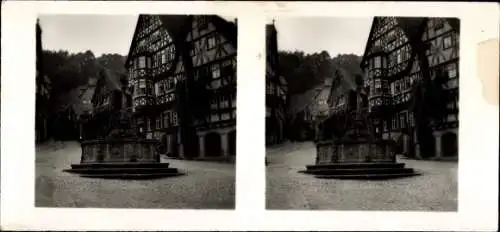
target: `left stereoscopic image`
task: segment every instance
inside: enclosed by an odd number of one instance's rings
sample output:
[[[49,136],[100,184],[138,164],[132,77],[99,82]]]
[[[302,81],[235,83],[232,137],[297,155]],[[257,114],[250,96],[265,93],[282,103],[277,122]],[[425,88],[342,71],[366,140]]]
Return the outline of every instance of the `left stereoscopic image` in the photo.
[[[41,15],[36,22],[37,57],[36,96],[36,176],[35,207],[79,207],[197,209],[235,209],[236,117],[236,84],[237,22],[236,17],[205,15]]]

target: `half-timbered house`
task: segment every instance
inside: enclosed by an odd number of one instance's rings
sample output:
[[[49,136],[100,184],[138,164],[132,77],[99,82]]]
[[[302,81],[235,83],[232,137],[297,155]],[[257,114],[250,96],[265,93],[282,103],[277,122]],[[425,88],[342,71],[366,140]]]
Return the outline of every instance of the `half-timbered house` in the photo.
[[[283,76],[279,75],[278,62],[277,30],[274,24],[268,24],[266,27],[266,145],[271,145],[283,142],[284,138],[284,130],[286,117],[285,115],[286,111],[287,93],[287,84]]]
[[[163,145],[163,152],[170,156],[203,159],[233,159],[236,152],[236,25],[217,16],[205,15],[171,16],[158,15],[140,15],[137,24],[126,63],[129,76],[129,84],[133,91],[133,109],[139,133],[146,137],[159,139]],[[188,142],[197,145],[197,149],[186,152],[183,145]],[[195,136],[182,136],[192,130]]]
[[[457,156],[458,112],[458,96],[459,32],[459,19],[441,18],[410,18],[388,17],[374,17],[361,66],[365,73],[365,84],[369,89],[369,106],[371,115],[377,131],[382,136],[394,139],[400,143],[402,153],[411,153],[421,157]],[[416,83],[428,83],[432,81],[443,87],[445,92],[442,96],[447,102],[442,119],[431,120],[430,124],[434,137],[433,142],[435,149],[427,154],[419,154],[418,143],[415,128],[416,117],[410,107],[412,103],[412,91]],[[425,54],[425,58],[419,60],[419,55]],[[431,85],[422,85],[427,88]]]

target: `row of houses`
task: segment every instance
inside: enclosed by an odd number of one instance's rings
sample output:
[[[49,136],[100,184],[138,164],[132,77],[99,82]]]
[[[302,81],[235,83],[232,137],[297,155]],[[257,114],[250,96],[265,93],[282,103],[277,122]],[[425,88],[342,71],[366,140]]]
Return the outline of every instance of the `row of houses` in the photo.
[[[236,151],[236,83],[237,27],[235,22],[226,21],[222,17],[206,15],[171,16],[159,15],[140,15],[135,29],[126,63],[127,74],[105,73],[87,87],[78,90],[82,96],[87,96],[84,104],[90,105],[81,115],[89,115],[94,119],[99,118],[99,112],[106,112],[113,101],[112,94],[115,90],[130,93],[129,105],[138,133],[145,138],[154,138],[163,142],[163,152],[173,157],[204,159],[234,159]],[[398,141],[400,152],[413,156],[425,158],[457,155],[458,99],[458,47],[459,27],[456,19],[436,18],[411,19],[392,17],[375,17],[360,67],[364,70],[363,84],[368,93],[367,106],[377,135]],[[340,68],[320,85],[298,96],[288,96],[286,79],[280,74],[278,56],[277,31],[273,23],[266,26],[266,145],[279,144],[286,139],[303,140],[312,140],[317,137],[319,123],[333,114],[348,110],[350,96],[357,87],[351,74]],[[431,81],[438,80],[445,92],[446,110],[440,119],[432,119],[430,123],[433,137],[433,150],[419,155],[416,119],[411,104],[412,92],[416,83],[423,83],[427,78]],[[44,98],[37,95],[37,139],[44,136],[42,107],[38,106]],[[37,76],[37,93],[47,97],[48,83]],[[304,129],[293,134],[290,125],[297,121],[305,122]],[[37,37],[42,33],[37,24]],[[102,123],[106,124],[106,117],[102,116]]]
[[[227,21],[218,16],[206,15],[140,15],[138,19],[125,65],[127,70],[127,77],[121,78],[119,74],[108,73],[100,77],[93,97],[94,119],[108,110],[113,100],[112,93],[116,91],[125,91],[131,94],[128,106],[133,114],[133,123],[139,135],[145,138],[158,139],[162,145],[161,151],[172,157],[215,160],[234,160],[236,152],[236,72],[237,30],[235,22]],[[104,124],[107,116],[102,116],[103,120]]]
[[[367,108],[376,134],[380,137],[393,140],[398,144],[397,149],[399,153],[418,158],[435,158],[458,157],[458,92],[459,62],[459,23],[457,19],[443,18],[417,18],[375,17],[373,22],[361,64],[364,74],[362,84],[367,94]],[[324,96],[328,95],[326,102],[329,116],[342,113],[353,107],[352,102],[356,88],[355,77],[345,70],[338,69],[331,80],[327,78],[326,82],[317,88],[305,93],[301,96],[296,96],[293,104],[297,109],[290,112],[296,117],[304,117],[312,129],[323,120],[318,117],[326,118],[318,105],[325,105]],[[421,153],[422,135],[417,135],[423,131],[418,123],[424,121],[429,125],[429,131],[425,137],[427,145],[433,148]],[[415,115],[415,112],[423,112],[419,108],[424,108],[435,103],[442,101],[441,105],[436,104],[434,108],[427,111],[441,111],[440,115],[423,114]],[[416,102],[414,98],[421,96],[420,92],[413,91],[422,91],[432,98]],[[302,139],[312,139],[311,135],[304,135]],[[320,89],[324,90],[325,94],[320,94]],[[296,101],[303,101],[302,105]]]

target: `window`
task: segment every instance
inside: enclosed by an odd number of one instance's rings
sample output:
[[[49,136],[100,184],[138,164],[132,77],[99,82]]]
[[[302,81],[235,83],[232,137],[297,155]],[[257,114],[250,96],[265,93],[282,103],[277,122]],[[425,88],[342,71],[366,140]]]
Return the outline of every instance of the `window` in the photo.
[[[231,96],[229,94],[229,96],[227,95],[223,97],[223,105],[225,108],[229,108],[231,99],[230,100]]]
[[[147,67],[148,69],[151,68],[152,64],[151,66],[151,57],[147,57]]]
[[[381,81],[380,79],[376,79],[375,82],[375,89],[374,94],[380,94],[382,92],[381,89]]]
[[[160,128],[161,125],[160,124],[161,120],[160,122],[161,118],[159,117],[157,118],[156,119],[156,129],[160,129],[161,127]]]
[[[140,79],[142,80],[139,80],[139,94],[146,94],[146,83],[144,79]]]
[[[169,90],[169,86],[168,85],[167,80],[162,80],[162,84],[163,90],[162,94],[164,94]]]
[[[450,80],[447,83],[447,87],[450,89],[457,88],[458,86],[458,79],[455,78]]]
[[[229,77],[233,77],[234,75],[234,71],[235,71],[233,67],[231,66],[233,65],[224,65],[222,69],[222,74],[223,76],[229,78],[227,79],[232,79]]]
[[[139,68],[145,68],[146,66],[146,57],[142,56],[140,57],[139,58]]]
[[[411,83],[410,76],[405,76],[404,80],[405,86],[405,90],[407,90],[411,87]]]
[[[148,121],[148,127],[150,131],[153,130],[154,130],[155,126],[155,118],[153,117],[154,118],[150,118]]]
[[[414,126],[414,121],[413,114],[414,113],[410,112],[408,114],[408,122],[410,126]]]
[[[146,119],[145,125],[146,123],[146,129],[147,131],[151,131],[152,130],[150,122],[150,119]]]
[[[177,112],[172,112],[172,125],[178,125],[178,123]]]
[[[220,78],[221,73],[220,72],[220,64],[213,64],[211,67],[212,77],[213,79],[217,79]]]
[[[448,78],[452,79],[457,77],[457,67],[456,63],[452,63],[448,65]]]
[[[232,107],[236,107],[236,94],[234,93],[232,94],[231,95],[231,101]]]
[[[214,122],[219,121],[219,115],[217,114],[212,114],[210,118],[210,121]]]
[[[154,84],[155,88],[155,95],[158,96],[159,96],[160,92],[159,83],[158,82]]]
[[[392,118],[392,129],[396,129],[396,119],[394,118]]]
[[[164,50],[161,50],[161,64],[166,64],[167,62],[167,56],[166,49],[162,49]]]
[[[145,46],[146,45],[146,41],[145,40],[141,40],[141,42],[140,40],[137,47],[140,48]]]
[[[211,108],[213,109],[217,109],[218,108],[217,105],[217,100],[215,97],[210,100]]]
[[[170,116],[171,112],[167,111],[163,113],[163,127],[165,128],[169,127],[170,121]]]
[[[396,51],[396,60],[397,64],[399,64],[403,62],[403,57],[401,49],[400,49]]]
[[[381,68],[382,64],[381,63],[381,58],[382,57],[378,56],[376,58],[375,56],[374,62],[374,66],[375,64],[374,68]]]
[[[444,26],[443,22],[439,21],[440,22],[436,22],[436,25],[434,29],[436,34],[436,35],[441,34],[444,28]]]
[[[215,36],[212,36],[208,37],[207,45],[207,49],[213,49],[216,45],[216,40]]]
[[[448,35],[444,37],[443,40],[443,48],[446,49],[452,47],[452,36],[450,35]]]
[[[203,30],[208,29],[208,24],[205,16],[198,16],[197,19],[196,19],[199,30]]]
[[[399,116],[400,124],[400,128],[405,128],[405,123],[406,125],[405,121],[405,117],[406,118],[405,112],[401,113]]]

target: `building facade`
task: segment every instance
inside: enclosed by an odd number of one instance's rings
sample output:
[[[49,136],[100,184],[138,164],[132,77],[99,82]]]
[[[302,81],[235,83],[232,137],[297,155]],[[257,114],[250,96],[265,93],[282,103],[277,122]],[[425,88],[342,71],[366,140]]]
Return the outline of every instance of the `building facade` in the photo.
[[[228,34],[236,34],[236,27],[232,22],[228,22],[217,16],[182,16],[140,15],[138,21],[127,60],[126,66],[129,76],[129,84],[133,91],[132,103],[138,131],[143,137],[159,139],[163,145],[161,151],[170,156],[184,158],[233,160],[236,152],[236,36],[228,36]],[[197,141],[191,143],[198,144],[196,154],[186,154],[183,149],[182,132],[191,128],[195,130]],[[189,48],[189,58],[183,57],[181,49]],[[194,100],[187,101],[186,97],[195,98],[196,107],[191,105]],[[187,31],[183,34],[179,28],[187,25]],[[183,64],[187,58],[189,64]],[[192,73],[192,78],[187,74]],[[187,123],[182,124],[184,119]]]
[[[112,129],[112,114],[114,110],[130,110],[131,112],[132,99],[131,95],[127,93],[127,78],[126,76],[105,68],[101,68],[93,90],[88,92],[87,94],[93,93],[90,100],[92,105],[91,109],[87,108],[92,113],[89,115],[85,115],[84,120],[80,121],[81,128],[80,135],[83,139],[96,139],[106,137]],[[85,96],[84,100],[88,99]]]
[[[286,125],[286,120],[287,94],[287,84],[283,76],[279,76],[278,58],[279,58],[277,42],[277,31],[274,24],[266,25],[266,145],[272,145],[281,143],[285,140],[284,129]]]
[[[36,106],[35,115],[36,113],[35,122],[35,141],[41,141],[46,140],[49,136],[50,115],[49,106],[50,97],[51,89],[51,82],[48,76],[43,74],[45,73],[42,70],[42,44],[41,39],[42,31],[38,20],[36,26],[36,47],[37,51],[36,68]]]
[[[375,17],[372,26],[361,66],[365,73],[365,85],[369,90],[369,109],[377,134],[386,138],[391,138],[399,143],[400,153],[409,154],[423,158],[457,157],[458,153],[458,107],[459,23],[457,19],[441,18],[417,18]],[[428,75],[432,81],[439,81],[445,92],[443,96],[447,103],[445,114],[440,120],[431,120],[430,125],[434,137],[433,142],[435,149],[429,154],[419,154],[418,144],[415,127],[415,117],[413,112],[410,108],[412,100],[412,90],[416,83],[423,83],[423,77]],[[419,54],[425,54],[425,59],[419,59]],[[417,48],[419,44],[424,45]]]

